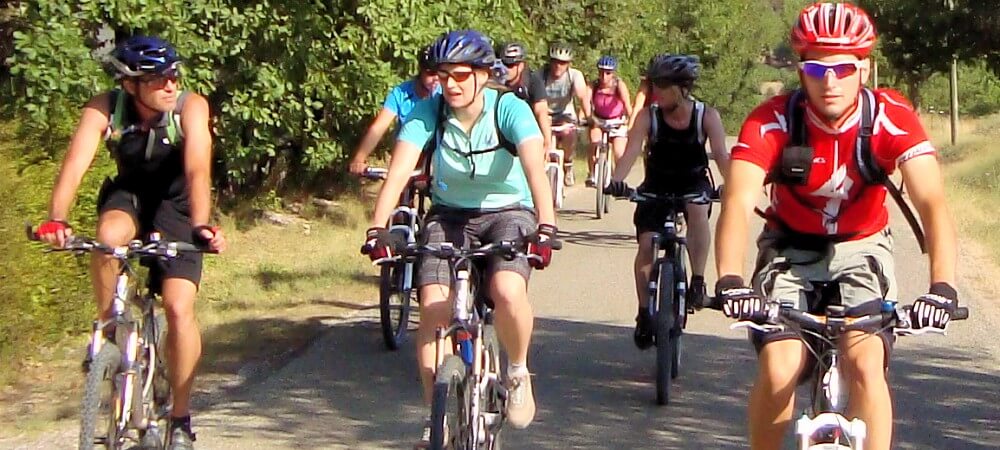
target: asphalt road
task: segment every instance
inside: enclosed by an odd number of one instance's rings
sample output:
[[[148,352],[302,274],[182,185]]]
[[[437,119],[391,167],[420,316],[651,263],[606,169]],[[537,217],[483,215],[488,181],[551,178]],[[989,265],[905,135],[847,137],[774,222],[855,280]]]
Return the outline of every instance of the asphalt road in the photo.
[[[674,386],[671,406],[654,405],[654,351],[638,351],[631,342],[635,303],[631,268],[635,250],[631,220],[632,204],[615,201],[611,215],[600,221],[593,217],[594,191],[580,187],[570,189],[567,206],[560,214],[560,227],[565,245],[550,268],[533,274],[530,294],[536,317],[530,361],[538,409],[535,422],[526,430],[505,429],[506,448],[521,449],[702,449],[745,448],[746,397],[755,369],[754,356],[742,333],[728,330],[729,321],[713,310],[692,315],[685,339],[682,373]],[[331,323],[328,331],[302,354],[271,375],[198,401],[195,421],[199,449],[410,448],[418,436],[426,411],[421,404],[412,344],[397,353],[383,350],[375,311],[365,311],[349,320]],[[972,308],[972,320],[954,323],[948,336],[905,337],[898,342],[890,371],[896,406],[896,449],[994,449],[1000,441],[1000,367],[995,332],[999,310],[989,299],[981,298],[969,281],[959,285],[964,304]],[[927,265],[905,224],[896,213],[897,270],[903,299],[912,299],[927,287]],[[710,269],[709,284],[716,279]]]

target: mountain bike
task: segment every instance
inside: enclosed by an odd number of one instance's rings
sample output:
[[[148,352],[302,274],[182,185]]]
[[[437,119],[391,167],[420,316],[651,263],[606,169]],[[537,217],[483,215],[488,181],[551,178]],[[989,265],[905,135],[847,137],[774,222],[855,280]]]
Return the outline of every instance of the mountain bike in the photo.
[[[688,203],[699,204],[708,204],[719,199],[704,192],[684,195],[642,193],[630,188],[628,199],[636,203],[654,202],[666,206],[666,214],[662,228],[652,236],[652,252],[655,257],[649,278],[648,291],[649,295],[648,310],[654,324],[654,341],[656,348],[656,400],[659,405],[669,404],[671,381],[679,376],[682,349],[681,340],[688,316],[694,310],[693,306],[685,304],[687,289],[686,245],[684,212]]]
[[[413,260],[420,255],[429,255],[448,260],[452,275],[452,288],[453,320],[451,324],[436,331],[435,357],[436,367],[431,416],[431,449],[480,449],[495,450],[500,448],[500,432],[505,421],[508,391],[504,384],[500,346],[493,323],[492,301],[488,298],[483,261],[492,255],[507,258],[525,256],[527,241],[494,242],[475,249],[460,249],[449,243],[419,246],[408,245],[397,258]],[[561,247],[560,242],[554,241],[553,250]]]
[[[848,331],[859,330],[869,333],[865,339],[889,329],[897,336],[909,336],[930,333],[944,334],[944,330],[931,327],[911,329],[910,306],[899,306],[895,301],[883,300],[880,313],[859,317],[845,317],[845,306],[827,303],[833,297],[825,294],[839,289],[829,290],[836,283],[820,283],[815,292],[823,292],[819,309],[825,304],[825,316],[797,310],[791,305],[774,302],[768,303],[765,312],[758,317],[734,323],[730,329],[749,328],[765,332],[788,329],[796,331],[815,361],[810,372],[809,379],[812,386],[811,405],[795,423],[795,433],[801,450],[864,450],[864,441],[867,435],[867,425],[859,418],[849,419],[844,415],[847,409],[849,389],[841,373],[839,341]],[[965,320],[968,316],[968,308],[961,307],[956,310],[952,320]]]
[[[412,302],[415,298],[417,292],[413,289],[414,261],[396,260],[380,263],[380,298],[379,305],[381,330],[385,346],[390,350],[397,350],[405,337],[408,327]],[[420,171],[414,171],[403,191],[398,206],[393,210],[388,228],[391,233],[399,234],[401,242],[414,244],[425,210],[425,194],[430,179]],[[384,180],[388,173],[388,169],[368,167],[362,174],[364,178],[375,180]]]
[[[595,174],[596,198],[596,215],[597,219],[601,219],[606,214],[610,212],[610,195],[603,193],[604,189],[610,181],[612,173],[612,158],[609,157],[610,153],[610,144],[611,132],[616,130],[628,122],[623,118],[603,120],[595,118],[596,124],[601,130],[601,139],[598,146],[597,153],[597,159],[594,170]]]
[[[153,277],[146,277],[145,288],[140,292],[139,286],[142,276],[132,267],[136,259],[168,259],[177,257],[181,252],[209,252],[190,243],[159,240],[159,233],[151,233],[148,243],[134,240],[123,246],[111,247],[86,237],[71,236],[62,248],[48,248],[45,252],[70,252],[76,255],[95,252],[111,256],[120,262],[109,318],[94,320],[85,366],[86,376],[81,407],[79,450],[90,450],[95,448],[118,449],[133,448],[133,443],[144,449],[160,449],[169,447],[170,433],[166,433],[170,412],[171,390],[168,380],[165,354],[167,322],[157,295]],[[30,240],[37,241],[38,237],[29,224],[25,229]]]

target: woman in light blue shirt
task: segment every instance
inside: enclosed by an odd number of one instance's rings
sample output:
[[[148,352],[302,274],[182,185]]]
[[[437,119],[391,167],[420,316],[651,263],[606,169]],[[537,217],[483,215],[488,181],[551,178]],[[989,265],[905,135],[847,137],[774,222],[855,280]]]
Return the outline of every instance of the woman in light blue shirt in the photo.
[[[544,172],[542,136],[530,107],[522,100],[487,86],[496,57],[490,41],[477,31],[465,30],[445,33],[433,44],[431,56],[443,93],[418,103],[401,130],[393,152],[388,177],[380,191],[366,242],[373,259],[386,255],[389,250],[379,239],[400,194],[424,150],[430,153],[432,207],[425,221],[422,239],[431,244],[447,241],[466,248],[531,235],[538,237],[528,249],[538,260],[521,257],[508,262],[496,257],[488,261],[487,276],[491,297],[495,304],[495,321],[499,337],[509,356],[508,381],[509,390],[508,421],[516,428],[525,428],[533,419],[535,406],[526,362],[534,317],[527,296],[527,283],[531,267],[542,269],[549,264],[556,227],[550,188]],[[416,343],[425,403],[430,406],[433,383],[435,329],[449,325],[452,309],[449,300],[450,274],[447,261],[427,256],[418,262],[417,285],[420,290],[420,324]],[[426,445],[429,435],[429,421],[421,444]]]

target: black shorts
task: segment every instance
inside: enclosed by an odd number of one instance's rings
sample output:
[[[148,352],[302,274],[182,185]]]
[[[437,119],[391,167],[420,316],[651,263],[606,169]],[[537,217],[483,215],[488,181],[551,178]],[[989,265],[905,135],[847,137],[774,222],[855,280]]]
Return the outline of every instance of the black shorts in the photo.
[[[516,240],[535,231],[537,227],[537,220],[533,211],[522,209],[516,209],[491,212],[467,211],[450,209],[443,212],[440,208],[432,208],[425,220],[425,225],[421,232],[421,242],[425,244],[438,244],[447,241],[460,248],[473,248],[489,243]],[[424,254],[419,260],[417,266],[417,287],[436,284],[451,285],[451,270],[447,260]],[[488,281],[498,271],[512,271],[518,273],[527,281],[530,277],[531,267],[526,257],[520,256],[508,261],[498,256],[487,259],[485,276]]]
[[[146,239],[149,233],[156,231],[161,234],[161,239],[171,241],[191,242],[193,228],[190,222],[190,207],[186,195],[165,199],[160,196],[138,194],[113,180],[109,179],[104,182],[98,195],[97,210],[99,215],[111,210],[123,211],[131,216],[138,231],[138,238]],[[150,265],[150,286],[157,288],[162,284],[158,280],[169,278],[179,278],[188,280],[199,286],[202,269],[202,253],[182,252],[175,258],[168,260],[160,259],[145,265]]]
[[[707,172],[673,181],[657,183],[655,187],[648,187],[649,183],[644,183],[636,189],[641,192],[650,192],[659,194],[682,195],[701,193],[711,194],[713,188]],[[646,232],[662,230],[669,206],[661,203],[650,202],[648,203],[637,203],[633,218],[637,237]]]

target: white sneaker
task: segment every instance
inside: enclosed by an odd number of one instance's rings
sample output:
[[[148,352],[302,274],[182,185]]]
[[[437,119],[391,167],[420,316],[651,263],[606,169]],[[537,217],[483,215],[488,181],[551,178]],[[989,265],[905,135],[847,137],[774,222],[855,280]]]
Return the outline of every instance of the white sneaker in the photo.
[[[530,374],[525,367],[516,373],[510,373],[508,376],[509,393],[507,409],[507,419],[512,426],[517,429],[524,429],[532,422],[535,414],[535,403],[532,388]]]

